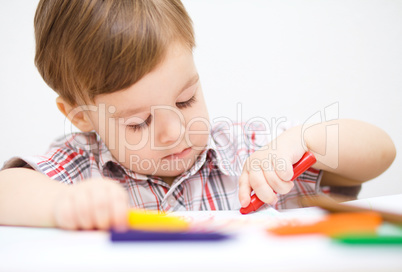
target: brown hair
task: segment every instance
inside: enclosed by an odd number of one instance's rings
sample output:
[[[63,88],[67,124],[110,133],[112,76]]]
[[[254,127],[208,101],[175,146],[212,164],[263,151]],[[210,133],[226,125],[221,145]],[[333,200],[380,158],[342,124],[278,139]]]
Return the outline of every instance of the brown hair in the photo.
[[[35,64],[46,83],[71,105],[75,105],[88,99],[92,102],[96,95],[110,93],[127,88],[135,83],[162,61],[169,44],[174,41],[179,41],[191,50],[195,45],[192,22],[180,0],[41,0],[37,8],[34,21],[36,44]]]

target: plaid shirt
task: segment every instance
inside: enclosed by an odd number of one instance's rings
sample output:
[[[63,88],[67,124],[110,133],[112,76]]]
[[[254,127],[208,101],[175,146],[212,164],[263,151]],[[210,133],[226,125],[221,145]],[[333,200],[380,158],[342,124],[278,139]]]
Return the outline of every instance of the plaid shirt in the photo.
[[[48,152],[41,156],[15,157],[6,162],[3,168],[18,167],[31,167],[57,181],[69,184],[74,184],[89,178],[106,177],[115,180],[125,187],[129,195],[131,206],[136,207],[166,211],[205,210],[232,210],[241,208],[238,197],[238,179],[241,173],[244,162],[254,151],[270,142],[273,137],[264,131],[262,126],[255,124],[235,123],[231,124],[219,123],[212,128],[207,147],[200,155],[194,165],[187,171],[178,176],[171,186],[158,177],[138,174],[120,165],[112,156],[110,152],[95,132],[85,133],[75,133],[61,138],[52,144]],[[321,192],[320,184],[321,171],[310,168],[294,181],[295,186],[289,193],[279,196],[279,200],[275,205],[275,209],[298,208],[297,197],[301,195],[311,195]],[[277,131],[278,135],[287,129],[286,125],[282,125]]]

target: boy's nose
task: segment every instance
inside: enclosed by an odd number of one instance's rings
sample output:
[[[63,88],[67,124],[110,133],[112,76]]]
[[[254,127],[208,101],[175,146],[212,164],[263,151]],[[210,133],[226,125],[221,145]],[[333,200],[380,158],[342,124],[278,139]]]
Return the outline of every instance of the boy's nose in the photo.
[[[155,137],[158,142],[163,145],[176,143],[174,142],[180,143],[184,136],[185,130],[185,121],[183,116],[179,110],[169,107],[162,107],[164,108],[159,108],[154,111],[155,123]]]

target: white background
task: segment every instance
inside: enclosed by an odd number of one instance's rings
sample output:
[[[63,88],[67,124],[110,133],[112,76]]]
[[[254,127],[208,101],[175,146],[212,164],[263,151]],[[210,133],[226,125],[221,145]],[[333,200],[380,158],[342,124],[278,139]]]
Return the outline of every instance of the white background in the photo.
[[[247,120],[252,117],[279,118],[283,117],[302,122],[337,102],[338,110],[335,114],[341,118],[360,119],[376,125],[388,132],[394,141],[398,152],[402,147],[402,93],[402,1],[392,0],[340,0],[329,1],[307,0],[288,1],[246,0],[211,0],[205,1],[185,0],[184,3],[194,21],[197,43],[195,57],[212,120],[217,117],[225,116],[230,118]],[[56,94],[51,91],[41,79],[33,64],[34,50],[33,18],[38,0],[5,1],[0,0],[0,89],[1,93],[0,106],[1,126],[0,151],[0,163],[15,155],[42,154],[53,139],[64,134],[69,127],[55,105]],[[402,193],[402,160],[399,153],[392,166],[381,176],[364,184],[360,198]],[[238,103],[241,103],[242,113],[237,112]]]

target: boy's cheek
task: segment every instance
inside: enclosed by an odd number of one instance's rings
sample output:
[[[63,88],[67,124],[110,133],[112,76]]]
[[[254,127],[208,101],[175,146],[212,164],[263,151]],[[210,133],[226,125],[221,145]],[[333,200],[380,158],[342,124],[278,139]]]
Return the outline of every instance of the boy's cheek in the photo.
[[[193,145],[202,144],[207,141],[208,141],[208,136],[210,133],[211,129],[211,125],[209,121],[207,113],[204,114],[207,116],[201,117],[195,117],[187,121],[186,130],[186,140],[189,140]]]
[[[188,130],[185,136],[186,138],[187,145],[191,146],[200,147],[204,147],[206,144],[208,140],[210,131],[209,127],[208,127],[203,124],[194,124],[191,128],[191,130]]]
[[[208,138],[208,134],[198,134],[194,135],[191,135],[187,141],[187,145],[191,146],[194,150],[203,150],[206,146],[208,142],[209,136]]]

